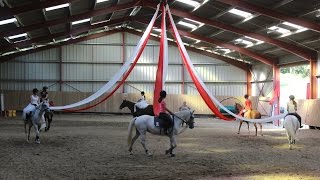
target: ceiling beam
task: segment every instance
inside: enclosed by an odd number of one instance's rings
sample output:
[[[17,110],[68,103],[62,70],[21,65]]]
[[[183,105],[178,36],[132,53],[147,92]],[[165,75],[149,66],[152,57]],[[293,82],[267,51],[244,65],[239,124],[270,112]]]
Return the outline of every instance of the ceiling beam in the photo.
[[[187,18],[198,21],[207,25],[226,30],[235,33],[245,36],[251,37],[282,48],[289,52],[298,56],[308,61],[313,60],[317,57],[317,52],[309,49],[300,47],[293,44],[291,44],[275,39],[265,36],[258,34],[257,33],[245,30],[232,26],[226,24],[218,21],[197,16],[187,12],[182,11],[172,8],[170,8],[171,13],[177,16]],[[156,8],[156,4],[155,3],[151,3],[147,1],[143,1],[143,5],[154,9]]]
[[[190,51],[192,51],[196,53],[200,54],[213,58],[223,61],[227,63],[245,71],[247,71],[248,68],[252,66],[250,64],[235,60],[227,57],[212,53],[202,50],[192,47],[186,46],[186,49]],[[140,32],[130,29],[126,29],[125,31],[132,34],[139,36],[142,36],[143,34],[144,33]],[[158,37],[150,36],[150,39],[158,41],[161,39]],[[177,44],[175,42],[169,41],[168,40],[168,44],[171,45],[176,46],[177,48]]]
[[[78,0],[52,0],[48,1],[41,1],[37,3],[31,3],[28,5],[21,6],[15,7],[14,8],[2,7],[0,13],[0,17],[4,19],[12,18],[12,16],[17,15],[31,11],[42,9],[62,4],[69,3],[76,1],[80,1]]]
[[[212,44],[227,48],[239,52],[255,59],[259,61],[272,66],[274,63],[278,63],[278,60],[274,58],[268,57],[264,55],[256,53],[252,51],[245,48],[240,47],[233,44],[228,43],[215,39],[202,36],[191,33],[186,31],[180,30],[178,30],[180,35],[185,36],[196,39]],[[148,24],[148,21],[142,20],[137,20],[137,22],[144,24]],[[159,29],[160,27],[161,26],[155,23],[154,27],[156,27],[156,25]],[[173,33],[171,29],[168,28],[168,30],[172,33]]]
[[[320,24],[316,23],[303,19],[291,16],[266,8],[254,5],[254,4],[249,3],[242,0],[217,0],[219,1],[226,4],[239,7],[255,12],[262,14],[266,16],[280,20],[285,21],[305,27],[311,29],[315,31],[320,32]]]
[[[21,27],[19,27],[12,29],[0,32],[0,37],[4,37],[17,34],[26,32],[38,29],[45,28],[59,24],[62,24],[71,22],[84,19],[89,18],[96,16],[107,14],[107,13],[126,9],[132,8],[139,5],[140,1],[139,0],[135,0],[132,2],[126,3],[118,5],[114,5],[109,7],[102,8],[95,10],[75,15],[69,16],[71,17],[62,18],[32,25]]]
[[[101,23],[97,24],[84,26],[76,29],[74,29],[64,32],[52,34],[45,36],[34,38],[16,43],[14,43],[7,45],[0,46],[1,51],[4,52],[7,50],[17,47],[25,47],[32,44],[33,43],[37,44],[38,43],[51,41],[52,39],[64,36],[70,36],[85,32],[91,30],[98,28],[112,25],[125,22],[131,20],[131,17],[124,17],[122,18],[116,19]]]
[[[56,48],[67,45],[72,44],[78,43],[79,42],[93,39],[98,38],[105,36],[111,35],[120,32],[122,32],[122,30],[109,30],[111,31],[107,31],[98,33],[83,37],[75,39],[70,40],[65,42],[62,42],[57,44],[49,45],[42,47],[37,48],[32,50],[24,51],[19,52],[14,54],[1,57],[0,58],[0,63],[2,63],[13,59],[19,56],[34,53],[45,50],[49,49]]]

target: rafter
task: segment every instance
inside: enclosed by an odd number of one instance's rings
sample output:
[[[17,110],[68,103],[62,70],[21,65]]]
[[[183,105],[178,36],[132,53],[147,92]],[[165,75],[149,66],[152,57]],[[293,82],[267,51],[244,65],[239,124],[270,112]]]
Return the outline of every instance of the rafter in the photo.
[[[186,46],[186,49],[203,55],[217,59],[225,62],[245,71],[247,71],[248,68],[252,66],[251,65],[247,63],[241,62],[227,57],[212,53],[202,50],[197,49],[197,48]],[[126,32],[140,36],[144,33],[140,32],[130,29],[126,29]],[[158,41],[160,38],[158,37],[150,36],[150,39]],[[174,42],[169,41],[168,44],[171,45],[176,46],[178,45]]]
[[[0,58],[0,63],[2,63],[10,60],[16,57],[20,56],[37,52],[53,48],[57,48],[63,46],[71,44],[74,44],[79,42],[88,40],[98,38],[116,33],[123,31],[121,30],[109,30],[111,31],[107,31],[98,33],[83,37],[71,40],[57,44],[44,46],[31,50],[19,52],[14,54],[1,57]]]
[[[135,6],[139,5],[139,0],[134,0],[133,2],[117,5],[112,6],[99,9],[92,11],[79,14],[70,16],[70,17],[58,19],[36,24],[23,27],[19,27],[1,32],[0,33],[0,37],[4,37],[17,34],[34,30],[48,27],[59,24],[67,23],[75,21],[93,17],[93,16],[97,16],[105,14],[109,12],[112,12],[127,9],[132,8]]]
[[[172,8],[170,8],[171,13],[177,16],[182,17],[188,18],[193,20],[198,21],[207,25],[226,30],[235,33],[245,36],[251,37],[282,48],[291,53],[303,58],[304,59],[309,61],[315,59],[317,55],[317,52],[309,49],[300,47],[293,44],[291,44],[275,39],[252,32],[228,25],[224,23],[214,20],[209,19],[202,17],[197,16],[187,12],[182,11]],[[156,4],[155,3],[151,3],[147,1],[143,1],[143,5],[154,9],[156,8]]]
[[[125,22],[131,20],[131,17],[124,17],[118,19],[112,20],[105,22],[93,25],[84,26],[80,28],[70,30],[66,32],[64,32],[52,34],[48,36],[44,36],[36,38],[33,38],[29,40],[21,41],[23,42],[13,43],[14,44],[0,46],[3,51],[13,48],[18,47],[24,47],[32,44],[33,43],[45,42],[50,41],[55,38],[77,34],[91,30],[102,27]]]
[[[196,34],[181,30],[178,30],[180,35],[189,37],[200,40],[205,42],[223,47],[234,50],[241,53],[253,58],[259,61],[269,65],[273,65],[273,64],[278,62],[278,60],[273,58],[268,57],[264,55],[256,53],[252,51],[245,48],[240,47],[233,44],[223,42],[219,40],[211,38],[204,37]],[[144,20],[137,20],[137,22],[145,24],[148,24],[148,21]],[[159,29],[160,25],[156,24],[155,24]],[[172,33],[172,32],[170,29],[169,31]]]
[[[242,0],[217,0],[219,1],[226,4],[239,7],[268,16],[269,17],[285,21],[305,27],[311,29],[315,31],[320,32],[320,24],[314,23],[310,21],[303,19],[291,16],[266,8],[254,5],[250,3],[246,2]]]
[[[69,3],[76,1],[80,1],[78,0],[53,0],[49,1],[42,1],[35,3],[31,3],[28,5],[21,6],[12,8],[4,7],[1,8],[0,15],[3,19],[7,19],[13,17],[11,16],[17,15],[31,11],[42,9],[62,4]]]

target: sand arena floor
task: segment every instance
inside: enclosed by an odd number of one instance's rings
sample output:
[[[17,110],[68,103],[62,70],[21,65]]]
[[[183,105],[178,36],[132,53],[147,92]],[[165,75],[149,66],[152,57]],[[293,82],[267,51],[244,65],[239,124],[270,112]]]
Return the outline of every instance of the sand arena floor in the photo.
[[[143,150],[139,139],[134,146],[134,155],[129,155],[126,144],[127,128],[131,117],[126,115],[68,114],[55,114],[50,132],[41,132],[41,145],[34,144],[34,130],[31,135],[31,142],[26,142],[23,127],[23,122],[17,118],[13,119],[5,118],[0,119],[0,179],[109,179],[260,179],[320,179],[320,147],[320,130],[301,129],[297,133],[297,140],[293,150],[289,150],[285,132],[283,128],[276,128],[269,124],[264,125],[264,136],[255,137],[252,123],[250,127],[250,134],[243,126],[241,135],[237,134],[238,122],[227,122],[210,118],[197,118],[194,130],[189,129],[177,137],[178,146],[175,151],[176,157],[172,158],[163,154],[169,146],[169,138],[147,134],[147,145],[153,156],[148,158]]]

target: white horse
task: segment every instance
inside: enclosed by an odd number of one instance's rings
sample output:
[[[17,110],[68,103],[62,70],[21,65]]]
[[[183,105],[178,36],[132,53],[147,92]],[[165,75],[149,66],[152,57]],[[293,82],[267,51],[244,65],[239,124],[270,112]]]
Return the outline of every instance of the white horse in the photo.
[[[25,120],[24,121],[25,135],[26,133],[27,142],[29,142],[30,138],[30,131],[32,126],[34,126],[35,131],[36,135],[35,142],[38,144],[40,144],[39,132],[40,134],[39,128],[41,125],[41,118],[43,113],[46,112],[50,111],[49,106],[49,104],[43,102],[39,104],[31,114],[32,115]],[[27,133],[26,125],[28,124],[29,125],[28,129],[29,129]]]
[[[287,135],[289,143],[289,148],[291,151],[292,147],[292,144],[295,144],[295,139],[296,131],[299,129],[300,125],[300,124],[297,117],[293,115],[287,115],[286,117],[285,115],[284,121],[284,125]]]
[[[149,153],[147,148],[146,147],[146,132],[157,135],[164,135],[169,137],[170,139],[170,148],[164,153],[168,154],[169,152],[172,157],[175,156],[173,152],[173,148],[177,147],[176,143],[175,136],[181,133],[182,125],[184,123],[191,129],[195,128],[194,127],[194,111],[186,110],[181,111],[177,112],[172,116],[173,120],[173,127],[169,129],[169,133],[166,135],[160,132],[162,132],[160,127],[156,127],[154,121],[154,116],[144,115],[134,118],[130,123],[128,129],[128,141],[129,151],[131,155],[132,153],[132,147],[134,143],[141,134],[141,143],[147,155],[151,155],[153,154]],[[132,139],[132,131],[135,126],[136,130],[136,134]]]

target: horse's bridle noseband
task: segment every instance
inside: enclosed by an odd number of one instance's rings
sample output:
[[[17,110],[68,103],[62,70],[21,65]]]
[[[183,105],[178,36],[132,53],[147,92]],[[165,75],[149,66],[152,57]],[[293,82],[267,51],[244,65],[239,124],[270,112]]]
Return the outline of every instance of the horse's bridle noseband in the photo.
[[[175,117],[176,117],[185,123],[185,124],[189,126],[190,122],[192,122],[192,121],[194,118],[192,114],[194,114],[190,111],[189,110],[190,114],[190,120],[188,122],[185,120],[174,114],[172,115]]]

